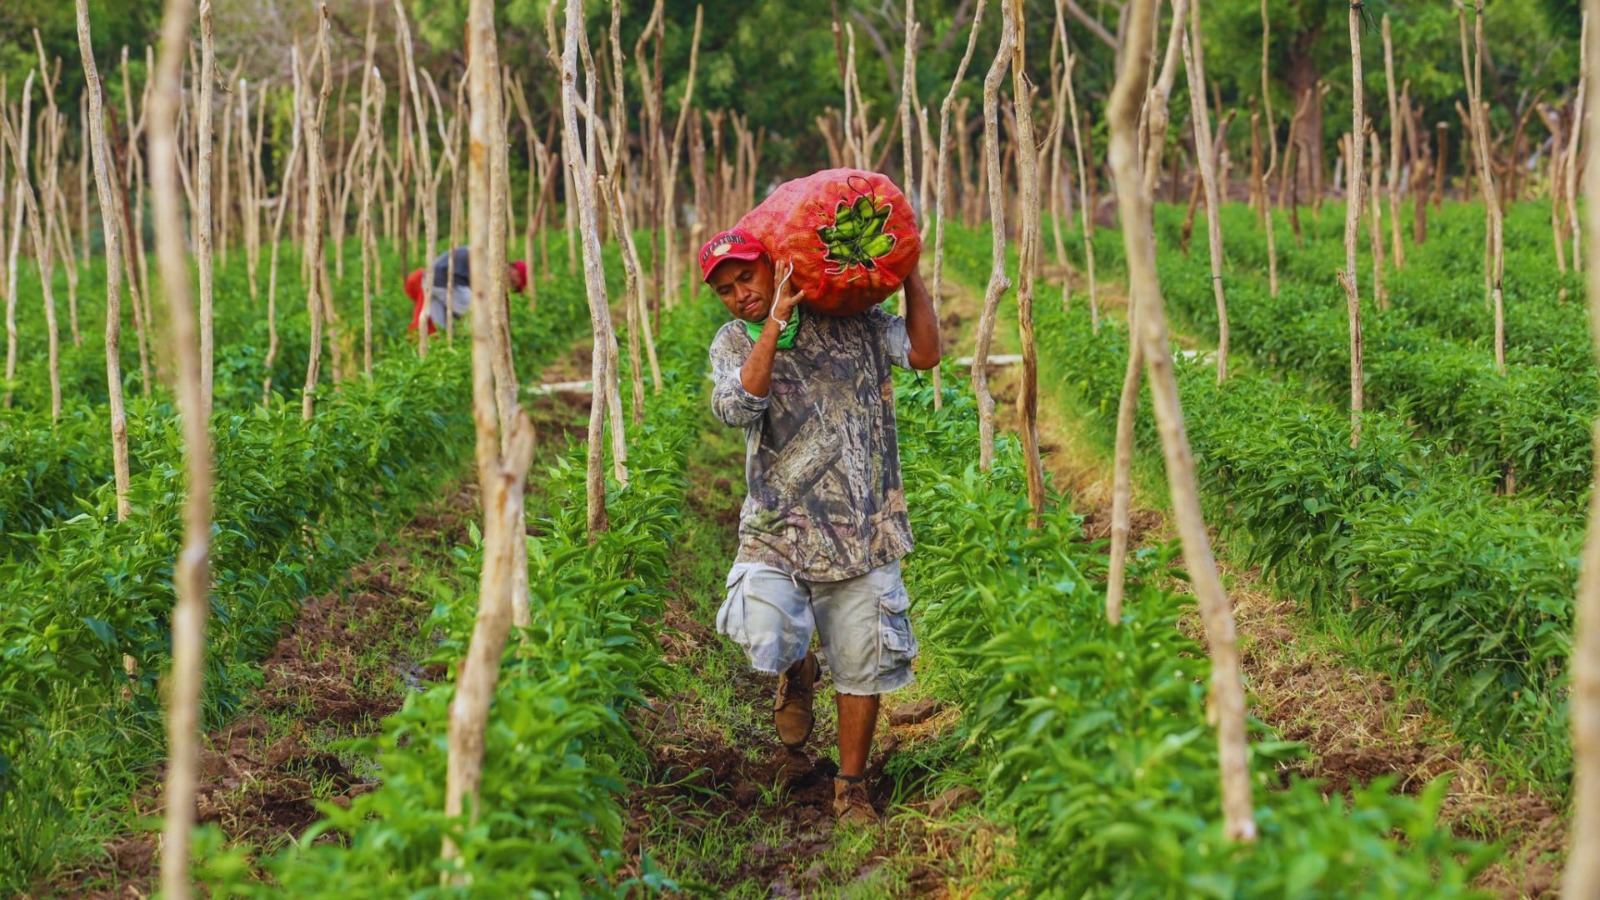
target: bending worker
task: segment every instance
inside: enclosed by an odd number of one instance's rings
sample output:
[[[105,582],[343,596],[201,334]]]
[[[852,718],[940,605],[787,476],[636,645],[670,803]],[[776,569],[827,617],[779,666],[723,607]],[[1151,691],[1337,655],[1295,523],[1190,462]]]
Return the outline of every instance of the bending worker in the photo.
[[[463,246],[441,255],[432,265],[431,287],[428,292],[427,301],[430,334],[445,327],[446,308],[457,320],[469,311],[472,299],[472,284],[470,274],[469,247]],[[417,269],[406,279],[405,290],[415,305],[410,330],[419,328],[424,303],[423,288],[425,269]],[[522,293],[527,287],[527,267],[524,261],[516,260],[509,263],[509,287],[513,293]]]
[[[899,459],[891,367],[929,369],[940,361],[939,324],[928,293],[915,268],[903,284],[908,310],[903,319],[876,307],[848,318],[801,314],[804,295],[787,286],[792,267],[779,268],[756,236],[737,228],[715,236],[700,252],[701,274],[736,320],[721,327],[710,348],[714,412],[722,422],[746,430],[748,494],[740,516],[738,547],[717,629],[742,646],[755,670],[780,675],[774,707],[776,733],[792,752],[804,747],[814,724],[813,700],[822,665],[810,646],[814,629],[826,655],[837,697],[839,767],[832,810],[840,821],[871,823],[878,819],[863,781],[882,695],[912,683],[917,645],[908,616],[909,599],[899,564],[913,546]]]

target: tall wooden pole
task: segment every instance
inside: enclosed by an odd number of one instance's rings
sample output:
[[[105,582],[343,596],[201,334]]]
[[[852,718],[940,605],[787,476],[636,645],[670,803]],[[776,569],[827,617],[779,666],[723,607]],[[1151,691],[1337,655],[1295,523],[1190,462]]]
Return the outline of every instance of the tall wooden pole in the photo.
[[[1278,296],[1278,278],[1271,182],[1278,165],[1278,143],[1276,133],[1276,122],[1273,112],[1271,98],[1271,83],[1268,76],[1271,35],[1271,23],[1268,15],[1267,0],[1261,0],[1261,18],[1263,29],[1261,77],[1261,94],[1264,107],[1266,133],[1269,151],[1268,164],[1263,174],[1260,188],[1268,258],[1269,293],[1272,298]]]
[[[1161,436],[1177,528],[1204,624],[1212,662],[1209,700],[1211,719],[1217,723],[1225,838],[1246,843],[1255,839],[1243,690],[1231,608],[1217,572],[1201,510],[1193,460],[1187,439],[1174,372],[1159,282],[1156,275],[1154,242],[1152,232],[1138,224],[1150,221],[1152,198],[1142,187],[1138,146],[1138,118],[1150,63],[1151,31],[1155,0],[1129,0],[1126,44],[1108,115],[1111,128],[1111,159],[1127,254],[1131,298],[1138,307],[1138,340],[1143,344],[1157,426]]]
[[[216,59],[210,0],[198,0],[200,33],[201,67],[198,76],[198,148],[197,161],[196,257],[199,277],[199,330],[202,409],[209,419],[214,389],[214,332],[212,168],[213,150],[213,112],[216,75]]]
[[[1134,430],[1144,359],[1138,328],[1139,305],[1131,302],[1128,309],[1129,348],[1118,406],[1113,465],[1113,490],[1107,589],[1106,615],[1111,624],[1120,624],[1126,585],[1126,561],[1130,532]],[[1187,0],[1175,0],[1168,39],[1159,76],[1148,80],[1143,107],[1146,129],[1140,188],[1142,195],[1153,199],[1164,150],[1169,119],[1169,99],[1176,75],[1177,60],[1186,25]],[[1153,220],[1142,222],[1144,227],[1153,229]],[[1152,14],[1152,26],[1158,23],[1158,17]]]
[[[496,343],[504,338],[482,309],[504,299],[483,294],[475,312],[472,333],[473,408],[478,476],[484,500],[484,560],[480,578],[479,605],[472,637],[458,672],[456,693],[450,709],[445,813],[453,818],[465,815],[468,828],[477,821],[485,729],[506,640],[512,624],[516,561],[515,546],[524,540],[523,488],[533,452],[532,425],[518,408],[508,434],[497,434]],[[503,141],[503,122],[492,94],[499,93],[492,0],[472,0],[469,10],[470,151],[468,155],[469,239],[472,272],[488,274],[497,263],[504,269],[504,260],[493,260],[495,242],[493,141]],[[455,868],[461,850],[448,834],[441,850],[447,865],[440,881],[460,887],[467,883],[465,874]],[[503,227],[499,252],[504,253]]]
[[[946,209],[949,199],[949,151],[952,109],[974,53],[986,0],[977,0],[966,48],[952,80],[951,86],[940,106],[938,149],[936,164],[935,215],[934,250],[930,292],[936,318],[942,295],[943,254],[946,222]],[[942,405],[942,382],[940,368],[933,369],[934,409],[940,409]]]
[[[41,187],[40,196],[36,196],[25,163],[17,166],[17,181],[19,198],[23,206],[39,269],[48,336],[48,351],[52,424],[60,420],[62,400],[59,367],[59,338],[57,326],[51,262],[53,253],[49,215],[41,210],[41,203],[48,192],[50,176],[46,175],[47,184]],[[5,139],[15,160],[24,161],[28,158],[9,123],[0,115],[0,127],[4,127]],[[64,251],[70,255],[71,249],[69,244]],[[54,163],[47,163],[46,169],[52,168]]]
[[[1594,430],[1595,480],[1589,503],[1588,522],[1574,612],[1574,626],[1570,659],[1571,673],[1570,701],[1573,748],[1573,774],[1570,843],[1561,889],[1562,896],[1574,898],[1600,896],[1600,815],[1600,419]],[[1600,193],[1600,148],[1592,138],[1586,150],[1587,202],[1584,207],[1588,220],[1588,259],[1587,274],[1591,339],[1600,355],[1600,205],[1593,201]],[[1600,92],[1595,92],[1575,107],[1573,131],[1585,114],[1600,121]],[[1582,64],[1585,71],[1600,71],[1600,55],[1584,41]],[[1600,0],[1584,0],[1585,38],[1588,20],[1600,17]],[[1575,155],[1568,160],[1569,169],[1577,169],[1579,161]]]
[[[173,662],[169,678],[167,731],[168,755],[161,871],[163,894],[176,900],[189,898],[190,839],[195,815],[195,792],[198,774],[199,739],[211,513],[212,464],[194,312],[190,299],[189,278],[177,172],[177,116],[182,100],[181,71],[192,9],[189,0],[167,0],[150,104],[149,157],[158,259],[173,335],[179,406],[183,420],[187,482],[184,542],[176,563],[174,577],[177,598],[172,619]]]
[[[1222,271],[1223,248],[1220,221],[1220,196],[1217,181],[1215,147],[1205,91],[1204,58],[1200,38],[1199,8],[1197,3],[1190,10],[1189,31],[1184,37],[1182,46],[1189,89],[1192,121],[1194,125],[1196,155],[1206,207],[1211,281],[1218,320],[1218,344],[1216,354],[1216,377],[1219,384],[1226,380],[1229,345],[1229,330]]]
[[[1043,526],[1044,482],[1037,424],[1038,414],[1038,362],[1033,319],[1033,303],[1041,234],[1039,223],[1040,202],[1038,155],[1032,109],[1033,86],[1026,72],[1026,41],[1014,40],[1012,64],[1014,105],[1016,121],[1018,185],[1021,209],[1018,302],[1018,320],[1023,363],[1022,382],[1017,400],[1029,498],[1035,528]],[[1024,0],[1007,0],[1005,27],[1019,35],[1027,33]]]
[[[20,100],[20,113],[18,126],[22,132],[19,147],[22,151],[21,155],[13,154],[14,183],[12,219],[7,264],[6,318],[7,346],[5,377],[8,384],[14,381],[18,358],[18,329],[16,315],[18,284],[18,268],[26,207],[21,198],[23,189],[22,180],[26,173],[31,127],[31,101],[34,73],[30,71],[25,81]],[[8,409],[12,404],[12,392],[8,389],[0,401],[0,405]]]
[[[1386,11],[1382,19],[1382,36],[1384,44],[1386,81],[1388,96],[1390,123],[1389,165],[1387,172],[1387,186],[1390,208],[1391,253],[1396,270],[1405,268],[1404,246],[1401,238],[1400,213],[1400,164],[1403,128],[1403,119],[1397,93],[1389,15]]]
[[[129,467],[126,414],[124,404],[120,358],[121,312],[121,257],[119,247],[117,205],[114,198],[110,176],[110,162],[105,132],[100,78],[93,53],[87,0],[76,0],[77,28],[80,51],[85,72],[89,130],[87,136],[93,159],[94,173],[105,244],[106,296],[105,350],[117,516],[119,521],[126,519],[131,509],[128,497]]]
[[[416,150],[422,170],[428,174],[432,171],[430,142],[426,126],[426,107],[419,89],[411,35],[406,13],[401,0],[393,0],[398,28],[397,40],[401,48],[406,77],[401,88],[408,88],[416,118],[417,134]],[[423,206],[426,245],[423,256],[424,280],[423,287],[425,316],[418,329],[418,353],[426,357],[429,347],[429,332],[426,316],[437,235],[436,206],[434,196],[422,196],[419,190],[419,199]],[[453,301],[447,294],[446,301],[447,323],[453,312]],[[404,108],[406,91],[402,90],[400,105]],[[431,173],[423,177],[424,182],[431,182]],[[402,266],[410,266],[402,253]],[[407,110],[402,109],[402,120]],[[397,203],[399,198],[397,183]]]
[[[1355,176],[1348,179],[1345,232],[1346,265],[1336,274],[1346,296],[1349,325],[1350,365],[1350,410],[1352,447],[1359,445],[1363,404],[1363,379],[1361,315],[1358,290],[1357,249],[1363,198],[1363,152],[1365,121],[1360,33],[1362,5],[1358,0],[1349,4],[1348,15],[1353,88],[1352,121],[1349,144],[1349,172]]]
[[[563,152],[574,189],[568,200],[576,205],[586,289],[590,309],[593,338],[591,377],[594,390],[588,436],[587,484],[588,530],[592,540],[609,525],[605,501],[603,427],[606,407],[604,392],[610,383],[609,358],[612,337],[609,306],[599,238],[594,168],[598,161],[585,148],[578,118],[578,45],[584,24],[581,0],[568,0],[566,11],[566,30],[561,58],[562,128]]]
[[[1006,270],[1005,200],[1000,161],[999,132],[999,91],[1012,58],[1016,34],[1012,8],[1008,3],[1003,8],[1003,23],[999,48],[985,78],[983,90],[984,125],[984,144],[990,212],[991,248],[991,269],[979,322],[971,373],[972,388],[978,404],[980,443],[980,468],[986,472],[992,464],[994,453],[994,400],[988,388],[987,364],[1000,299],[1011,286]]]
[[[325,2],[321,1],[318,48],[322,72],[320,86],[314,101],[308,94],[301,107],[305,122],[307,164],[306,205],[307,308],[310,321],[310,343],[306,378],[302,392],[302,418],[308,422],[314,413],[314,398],[319,376],[328,285],[325,245],[325,222],[327,195],[323,125],[332,85],[331,68],[330,16]]]

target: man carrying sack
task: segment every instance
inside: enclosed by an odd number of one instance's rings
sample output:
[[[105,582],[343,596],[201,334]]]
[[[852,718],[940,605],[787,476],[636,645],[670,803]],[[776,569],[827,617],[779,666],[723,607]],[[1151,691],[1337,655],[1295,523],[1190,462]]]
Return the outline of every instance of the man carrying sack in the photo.
[[[746,429],[748,495],[741,514],[739,551],[727,579],[727,597],[717,616],[718,631],[742,645],[756,670],[780,675],[774,713],[778,736],[791,751],[803,748],[814,726],[813,700],[822,665],[810,648],[813,630],[819,636],[837,691],[839,766],[833,810],[840,821],[877,822],[863,779],[883,694],[910,684],[917,645],[908,617],[909,600],[899,564],[913,545],[899,463],[891,367],[929,369],[940,361],[939,325],[913,256],[903,283],[906,315],[903,319],[874,306],[850,316],[803,313],[801,304],[816,301],[789,284],[793,265],[778,266],[762,242],[749,231],[734,229],[713,237],[699,253],[702,276],[735,319],[720,330],[710,347],[714,412],[725,424]]]

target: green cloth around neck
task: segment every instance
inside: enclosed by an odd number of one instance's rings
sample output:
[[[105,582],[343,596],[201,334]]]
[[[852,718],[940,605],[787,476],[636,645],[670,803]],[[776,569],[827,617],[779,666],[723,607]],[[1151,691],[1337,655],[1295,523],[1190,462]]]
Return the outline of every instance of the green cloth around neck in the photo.
[[[777,345],[778,349],[788,349],[792,348],[799,329],[801,317],[800,309],[796,307],[792,316],[785,329],[780,335]],[[766,322],[758,323],[742,320],[748,335],[752,341],[758,340]]]

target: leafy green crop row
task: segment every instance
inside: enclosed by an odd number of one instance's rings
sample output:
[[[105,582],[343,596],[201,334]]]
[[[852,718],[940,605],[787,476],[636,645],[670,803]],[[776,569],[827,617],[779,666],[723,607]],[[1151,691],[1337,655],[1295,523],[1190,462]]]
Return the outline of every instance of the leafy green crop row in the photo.
[[[29,542],[20,538],[83,509],[76,500],[112,478],[109,413],[105,380],[103,266],[98,259],[83,272],[79,290],[81,345],[71,343],[62,315],[60,366],[63,397],[63,419],[51,424],[46,335],[37,274],[25,267],[19,282],[19,369],[11,385],[14,406],[0,411],[0,557],[26,555]],[[241,254],[217,272],[215,403],[217,410],[242,414],[261,404],[266,352],[269,340],[265,297],[251,301]],[[135,477],[145,472],[165,441],[158,424],[174,415],[169,394],[158,383],[151,397],[144,397],[131,305],[125,298],[121,360],[129,430],[130,464]],[[273,368],[273,394],[297,405],[309,353],[308,322],[299,275],[298,253],[290,251],[281,260],[278,312],[279,347]],[[409,353],[406,329],[411,303],[391,283],[388,294],[374,299],[375,355],[380,361],[395,349]],[[359,365],[361,316],[359,269],[335,286],[336,302],[342,311],[356,361]],[[167,347],[157,339],[157,362],[167,357]],[[398,261],[386,257],[391,271],[398,270]]]
[[[927,631],[924,646],[953,657],[951,682],[937,687],[962,702],[961,730],[1002,816],[1015,830],[1015,860],[1002,877],[1042,895],[1069,897],[1364,897],[1461,896],[1492,852],[1456,840],[1436,824],[1443,783],[1414,798],[1392,795],[1386,782],[1361,791],[1346,805],[1326,803],[1315,783],[1297,779],[1282,791],[1272,762],[1296,751],[1259,727],[1252,753],[1260,840],[1252,846],[1231,846],[1222,838],[1215,733],[1206,724],[1207,651],[1178,627],[1189,599],[1149,583],[1171,560],[1148,550],[1133,564],[1138,583],[1120,626],[1109,626],[1104,615],[1105,551],[1085,540],[1076,517],[1064,506],[1051,510],[1042,529],[1031,530],[1020,451],[1014,441],[1002,442],[991,474],[978,474],[974,407],[969,397],[948,390],[944,411],[932,414],[930,390],[902,391],[900,429],[906,478],[919,546],[908,562],[907,577]]]
[[[130,787],[136,766],[160,756],[160,707],[156,679],[168,660],[172,567],[182,532],[183,447],[177,420],[168,411],[145,418],[130,495],[135,512],[126,522],[115,522],[111,489],[103,484],[72,502],[85,512],[26,538],[31,550],[26,559],[0,563],[7,604],[0,629],[0,870],[21,879],[48,863],[57,838],[70,839],[73,821]],[[465,342],[451,350],[440,346],[426,360],[400,351],[378,365],[372,382],[357,377],[325,392],[314,420],[302,422],[297,403],[218,410],[212,429],[217,478],[211,552],[211,621],[207,638],[207,720],[214,724],[236,707],[255,679],[250,663],[276,641],[279,627],[297,612],[299,599],[336,583],[350,563],[365,554],[399,513],[435,491],[442,475],[456,472],[472,434]],[[518,355],[535,364],[566,348],[586,320],[574,278],[564,291],[553,291],[532,323],[519,312]],[[142,675],[129,698],[121,698],[123,653],[135,657]]]
[[[1450,305],[1483,315],[1481,272],[1433,272],[1433,257],[1465,249],[1482,237],[1458,226],[1434,235],[1399,278],[1391,278],[1394,309],[1379,313],[1370,296],[1363,297],[1365,395],[1368,409],[1385,409],[1415,423],[1445,447],[1470,459],[1478,470],[1499,476],[1508,465],[1519,486],[1546,495],[1558,506],[1582,506],[1590,481],[1590,426],[1600,409],[1600,393],[1578,301],[1561,306],[1554,296],[1530,297],[1528,283],[1547,284],[1537,273],[1555,274],[1553,262],[1508,274],[1506,283],[1522,287],[1507,298],[1509,367],[1505,376],[1494,371],[1492,345],[1484,338],[1467,344],[1406,320],[1406,309],[1419,304]],[[1318,258],[1329,267],[1316,276],[1286,263],[1279,297],[1270,297],[1264,275],[1233,268],[1226,277],[1232,346],[1258,360],[1308,376],[1315,391],[1346,404],[1349,367],[1348,324],[1343,292],[1333,281],[1331,250],[1343,251],[1337,241],[1322,240],[1287,253],[1285,261]],[[1183,257],[1175,248],[1175,224],[1167,220],[1161,228],[1164,249],[1157,260],[1172,313],[1215,336],[1216,320],[1209,268],[1202,253]],[[1247,208],[1229,207],[1228,246],[1250,257],[1261,239]],[[1555,311],[1577,315],[1569,326],[1534,332],[1541,340],[1524,342],[1522,324]]]
[[[1242,372],[1219,388],[1208,365],[1179,365],[1186,425],[1213,522],[1280,584],[1320,614],[1342,617],[1380,638],[1380,653],[1394,669],[1427,684],[1432,701],[1449,716],[1459,737],[1523,761],[1532,775],[1549,784],[1564,784],[1571,764],[1565,723],[1565,663],[1568,655],[1578,539],[1559,514],[1491,495],[1487,477],[1415,435],[1407,422],[1377,411],[1366,416],[1360,447],[1350,448],[1348,416],[1333,406],[1308,400],[1297,385]],[[1045,376],[1063,382],[1112,430],[1126,357],[1126,331],[1119,323],[1105,323],[1093,334],[1086,316],[1050,308],[1040,311],[1039,332]],[[1157,440],[1146,403],[1139,421],[1139,445],[1153,454]]]

